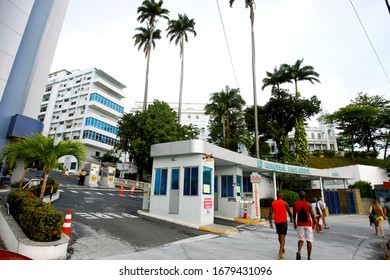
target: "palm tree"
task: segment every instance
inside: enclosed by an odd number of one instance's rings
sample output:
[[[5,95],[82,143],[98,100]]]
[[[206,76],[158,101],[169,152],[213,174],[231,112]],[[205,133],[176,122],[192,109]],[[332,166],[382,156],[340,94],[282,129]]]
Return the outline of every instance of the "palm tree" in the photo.
[[[226,89],[216,93],[212,93],[210,99],[211,103],[206,104],[205,109],[205,114],[210,116],[220,122],[222,126],[222,136],[223,140],[222,143],[222,147],[228,148],[230,137],[230,129],[232,117],[235,112],[241,112],[242,108],[245,104],[244,100],[239,93],[239,89],[231,89],[226,85]]]
[[[262,80],[263,82],[262,90],[264,90],[265,87],[272,85],[272,91],[271,89],[272,94],[277,88],[279,91],[280,87],[280,84],[282,84],[286,82],[291,82],[288,78],[286,71],[287,70],[283,67],[280,67],[279,70],[276,66],[273,73],[266,71],[266,73],[267,77]]]
[[[146,27],[148,28],[141,27],[134,29],[140,32],[138,33],[133,36],[133,39],[135,39],[135,46],[138,45],[138,52],[143,46],[143,51],[148,59],[148,66],[149,64],[149,47],[150,41],[151,35],[150,37],[151,32],[149,26]],[[161,31],[160,29],[156,29],[153,33],[153,39],[151,43],[151,44],[154,50],[155,47],[155,40],[157,39],[161,39]]]
[[[64,156],[69,155],[74,156],[79,164],[86,158],[86,148],[81,142],[72,140],[62,141],[57,144],[54,143],[54,139],[36,133],[28,138],[21,138],[11,143],[3,149],[3,156],[7,155],[7,151],[12,151],[8,153],[7,162],[10,166],[14,165],[19,153],[22,158],[27,156],[28,159],[34,159],[44,164],[43,173],[44,171],[44,180],[42,185],[38,202],[38,206],[42,204],[48,178],[51,170],[58,166],[58,159]],[[21,148],[25,148],[22,151]]]
[[[290,80],[294,81],[295,89],[295,98],[299,100],[300,94],[298,88],[298,81],[310,81],[313,85],[315,81],[316,82],[320,83],[319,78],[318,80],[319,75],[312,66],[302,66],[303,59],[295,61],[297,62],[293,65],[283,64],[281,67],[285,69],[287,76]],[[297,164],[302,165],[307,165],[308,149],[308,145],[302,116],[296,116],[295,125],[295,132],[296,156]]]
[[[256,152],[256,156],[258,159],[260,154],[259,149],[258,124],[257,111],[257,103],[256,82],[255,60],[255,46],[254,25],[254,9],[255,1],[253,0],[245,0],[245,7],[250,9],[251,30],[251,34],[252,56],[252,74],[253,88],[254,104],[254,108],[255,130],[255,140]],[[228,0],[231,8],[235,0]]]
[[[164,18],[168,20],[168,16],[169,12],[167,9],[162,8],[163,1],[161,0],[156,3],[155,0],[144,0],[141,6],[137,10],[138,15],[137,20],[141,23],[146,22],[148,26],[150,36],[148,41],[145,46],[148,51],[144,50],[147,57],[147,62],[145,82],[144,102],[143,107],[143,111],[146,111],[148,90],[149,63],[150,63],[151,48],[154,37],[153,33],[157,31],[156,26],[157,21],[160,17]]]
[[[170,42],[175,39],[175,45],[180,44],[181,69],[180,84],[179,102],[178,107],[178,124],[181,125],[181,113],[182,95],[183,87],[184,65],[184,42],[188,42],[188,37],[187,32],[192,33],[195,38],[197,34],[194,28],[195,24],[194,19],[189,19],[185,13],[184,15],[178,14],[178,20],[169,20],[169,25],[167,29],[168,32],[166,37],[170,37]]]
[[[314,69],[314,67],[310,66],[311,65],[301,67],[301,65],[303,61],[303,59],[299,60],[298,59],[294,65],[283,64],[281,67],[284,68],[290,80],[294,81],[295,89],[295,97],[298,98],[300,97],[300,94],[298,90],[297,82],[300,81],[310,81],[313,85],[315,81],[316,82],[320,83],[319,78],[318,80],[319,75]]]

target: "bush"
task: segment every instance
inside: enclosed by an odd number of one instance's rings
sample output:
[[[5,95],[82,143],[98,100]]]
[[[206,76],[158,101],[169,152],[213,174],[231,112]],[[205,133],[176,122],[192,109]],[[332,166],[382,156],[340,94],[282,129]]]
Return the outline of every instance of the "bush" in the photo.
[[[63,213],[56,210],[52,205],[44,203],[41,207],[37,205],[38,199],[30,190],[20,189],[11,191],[7,198],[10,208],[10,212],[22,230],[28,238],[34,241],[47,242],[59,240],[61,237],[63,221]]]
[[[44,196],[47,196],[51,194],[51,186],[53,186],[53,194],[56,193],[59,187],[59,185],[58,181],[52,179],[48,179],[47,182],[45,191]],[[38,197],[39,197],[42,185],[42,181],[41,184],[38,186],[33,186],[31,189],[32,192]]]
[[[325,157],[332,158],[336,155],[336,152],[332,150],[324,150],[323,153]]]
[[[270,197],[266,198],[261,198],[260,201],[260,206],[263,207],[271,207],[271,204],[274,200],[274,198]]]
[[[297,192],[289,190],[282,190],[284,196],[284,200],[287,202],[290,207],[292,207],[294,204],[299,198],[299,194]]]
[[[353,189],[355,188],[360,189],[360,193],[362,198],[374,198],[373,188],[371,184],[372,183],[370,183],[366,181],[357,181],[353,184],[348,186],[348,188]]]

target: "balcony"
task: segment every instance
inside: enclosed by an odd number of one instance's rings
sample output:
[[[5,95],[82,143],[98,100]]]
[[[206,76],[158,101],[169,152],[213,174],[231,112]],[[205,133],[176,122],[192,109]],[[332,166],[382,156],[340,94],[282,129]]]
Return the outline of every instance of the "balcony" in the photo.
[[[115,118],[121,118],[123,114],[110,108],[96,101],[90,101],[89,103],[89,107],[92,109],[97,110],[97,111]]]
[[[96,78],[93,83],[97,86],[99,87],[109,94],[115,97],[116,98],[121,99],[126,97],[124,93],[120,90],[104,80],[99,78]]]

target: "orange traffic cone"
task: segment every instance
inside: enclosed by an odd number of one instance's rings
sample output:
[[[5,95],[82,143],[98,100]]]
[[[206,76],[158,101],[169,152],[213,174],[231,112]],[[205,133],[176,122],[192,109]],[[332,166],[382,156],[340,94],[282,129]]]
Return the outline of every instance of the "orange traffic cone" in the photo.
[[[123,195],[124,193],[124,188],[123,183],[120,188],[120,195]]]
[[[243,219],[247,219],[247,206],[244,207]]]
[[[71,219],[72,211],[70,210],[68,210],[66,215],[64,219],[63,227],[62,228],[62,232],[69,236],[70,238],[71,232]]]
[[[133,195],[134,193],[135,188],[136,187],[132,186],[130,191],[130,195]]]

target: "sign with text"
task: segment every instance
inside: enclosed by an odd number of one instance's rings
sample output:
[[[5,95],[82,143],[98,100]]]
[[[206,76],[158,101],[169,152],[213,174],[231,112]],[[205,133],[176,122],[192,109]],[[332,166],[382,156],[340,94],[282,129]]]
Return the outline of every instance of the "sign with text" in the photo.
[[[260,175],[257,173],[253,173],[255,172],[251,173],[250,179],[251,183],[260,183],[261,179],[261,175]]]
[[[212,202],[213,204],[212,198],[204,198],[204,209],[211,209],[212,207]]]
[[[260,219],[261,218],[260,209],[260,205],[259,188],[259,184],[257,183],[252,183],[253,192],[254,210],[254,214],[253,212],[254,217],[252,218],[256,219]]]

